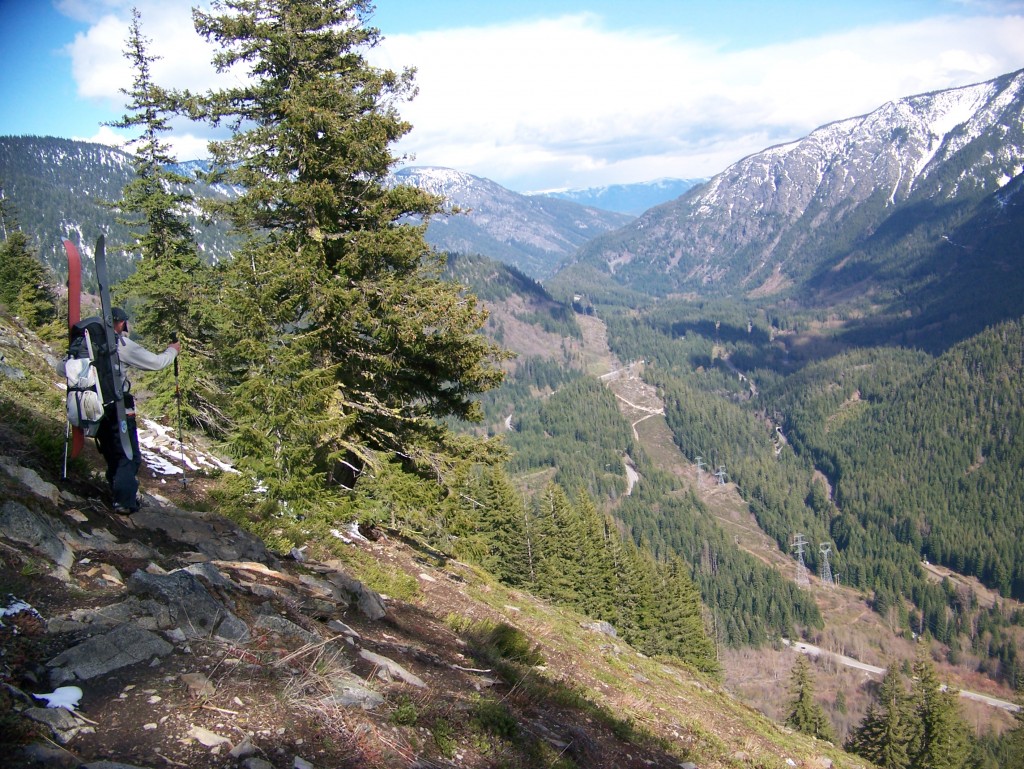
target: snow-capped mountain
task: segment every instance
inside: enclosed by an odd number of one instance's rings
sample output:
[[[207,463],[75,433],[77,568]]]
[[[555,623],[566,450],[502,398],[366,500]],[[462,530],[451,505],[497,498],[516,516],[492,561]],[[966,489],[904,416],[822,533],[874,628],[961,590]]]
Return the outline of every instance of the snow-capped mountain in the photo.
[[[624,228],[584,246],[577,261],[604,269],[622,283],[662,293],[691,290],[760,296],[783,291],[846,287],[891,270],[895,259],[904,274],[943,263],[933,250],[947,245],[953,231],[984,210],[1005,208],[1008,200],[1020,204],[1019,186],[1009,183],[1024,172],[1024,70],[976,85],[909,97],[885,104],[873,113],[824,125],[802,139],[746,157],[677,201],[652,209]]]
[[[616,184],[598,187],[548,191],[535,194],[571,201],[585,206],[637,216],[651,208],[679,197],[694,187],[707,181],[707,178],[686,179],[662,178],[653,181],[629,184]]]
[[[512,265],[531,277],[541,279],[550,276],[561,263],[586,241],[623,225],[632,218],[626,215],[585,207],[568,201],[522,195],[489,180],[451,169],[435,167],[408,167],[394,174],[397,182],[414,186],[444,198],[449,211],[458,208],[458,213],[435,217],[429,222],[426,239],[437,249],[454,253],[482,254]]]

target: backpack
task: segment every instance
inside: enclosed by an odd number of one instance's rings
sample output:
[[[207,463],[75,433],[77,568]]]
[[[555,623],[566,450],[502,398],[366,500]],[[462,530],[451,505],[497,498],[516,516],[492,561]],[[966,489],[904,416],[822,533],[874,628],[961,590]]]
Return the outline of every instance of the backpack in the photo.
[[[115,383],[109,360],[110,351],[107,344],[106,328],[101,317],[93,316],[81,320],[73,325],[69,332],[69,347],[64,366],[67,383],[67,416],[71,425],[82,429],[86,436],[93,437],[97,435],[106,407],[115,401]]]

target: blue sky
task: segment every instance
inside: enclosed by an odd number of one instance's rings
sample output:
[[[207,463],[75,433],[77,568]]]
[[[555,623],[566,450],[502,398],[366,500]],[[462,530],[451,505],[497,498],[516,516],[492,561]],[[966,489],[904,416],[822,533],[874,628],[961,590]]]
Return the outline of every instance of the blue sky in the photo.
[[[857,2],[718,0],[379,0],[373,22],[384,34],[384,44],[370,55],[375,64],[396,68],[416,66],[419,97],[400,108],[415,128],[395,149],[419,165],[441,165],[484,176],[519,191],[588,186],[659,178],[708,176],[769,145],[799,138],[826,122],[864,113],[900,96],[975,83],[1024,67],[1024,3],[1017,0],[861,0]],[[151,52],[163,57],[152,70],[160,85],[201,89],[217,84],[209,64],[210,50],[191,28],[188,0],[0,0],[0,135],[50,135],[116,143],[119,137],[100,123],[120,117],[124,101],[117,88],[128,85],[131,74],[122,55],[131,5],[139,7]],[[207,128],[180,124],[172,139],[182,161],[203,155]]]

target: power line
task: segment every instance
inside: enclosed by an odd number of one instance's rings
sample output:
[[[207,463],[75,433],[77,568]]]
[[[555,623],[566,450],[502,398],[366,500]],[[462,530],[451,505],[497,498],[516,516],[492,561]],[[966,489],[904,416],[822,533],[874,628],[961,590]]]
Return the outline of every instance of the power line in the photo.
[[[796,582],[799,587],[806,589],[809,585],[808,571],[804,559],[804,549],[808,543],[806,539],[802,533],[795,533],[791,547],[796,551]]]
[[[820,569],[820,575],[822,583],[829,588],[833,588],[835,584],[829,559],[832,546],[830,542],[824,542],[819,544],[819,551],[822,557],[822,561]]]

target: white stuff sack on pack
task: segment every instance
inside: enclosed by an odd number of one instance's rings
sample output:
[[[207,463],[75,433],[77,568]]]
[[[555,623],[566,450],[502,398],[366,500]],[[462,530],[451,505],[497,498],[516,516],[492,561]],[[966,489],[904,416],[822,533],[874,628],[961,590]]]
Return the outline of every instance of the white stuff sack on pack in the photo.
[[[87,436],[93,437],[98,433],[100,422],[104,416],[105,404],[110,402],[113,395],[112,375],[108,375],[105,380],[96,363],[107,364],[105,334],[102,320],[96,316],[81,320],[75,324],[71,333],[68,356],[64,363],[67,386],[67,416],[71,425],[82,429]]]
[[[88,358],[73,358],[66,361],[65,370],[68,385],[67,406],[68,419],[73,426],[86,429],[101,420],[104,414],[103,401],[98,389],[99,383],[94,365]]]

